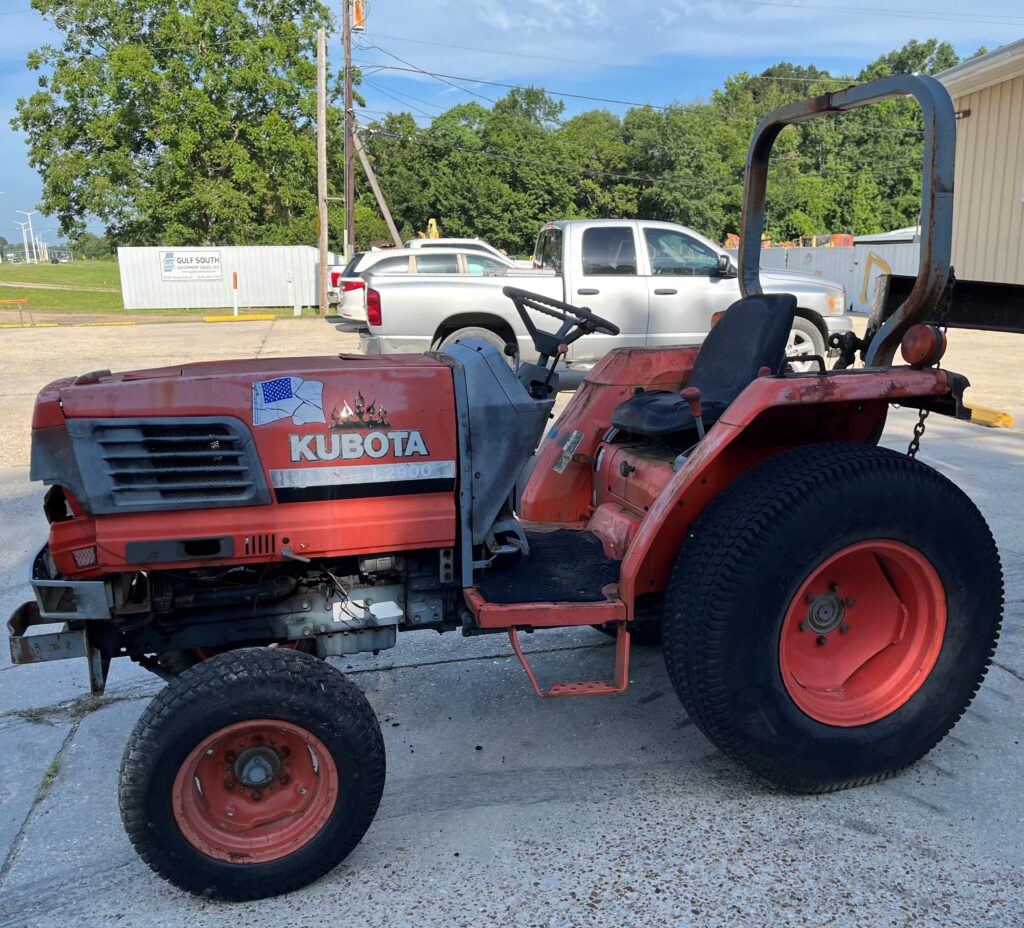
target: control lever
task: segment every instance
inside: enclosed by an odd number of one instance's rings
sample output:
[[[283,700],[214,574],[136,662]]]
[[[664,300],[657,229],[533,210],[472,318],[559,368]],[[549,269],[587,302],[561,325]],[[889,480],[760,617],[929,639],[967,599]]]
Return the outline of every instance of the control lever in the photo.
[[[699,388],[695,386],[688,386],[681,391],[681,396],[687,404],[695,420],[698,433],[699,440],[703,440],[705,436],[705,429],[702,417],[701,392]]]

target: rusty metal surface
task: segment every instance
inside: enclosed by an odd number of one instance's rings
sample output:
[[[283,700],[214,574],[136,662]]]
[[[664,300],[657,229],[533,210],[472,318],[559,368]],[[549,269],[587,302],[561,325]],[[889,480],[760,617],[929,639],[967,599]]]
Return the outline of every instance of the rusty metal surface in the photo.
[[[884,323],[873,318],[868,330],[873,334],[864,358],[868,367],[889,365],[905,330],[926,318],[940,299],[950,279],[956,122],[953,106],[946,89],[932,77],[897,76],[827,94],[775,110],[759,122],[750,145],[746,165],[740,248],[738,259],[741,290],[744,296],[762,293],[759,272],[769,159],[774,140],[787,125],[803,123],[815,118],[854,109],[894,97],[915,96],[924,114],[924,142],[919,273],[913,290],[902,306]]]
[[[10,651],[12,664],[26,664],[80,657],[85,656],[86,648],[85,635],[83,631],[70,631],[65,623],[61,632],[28,634],[28,630],[34,626],[51,624],[41,616],[36,602],[26,602],[17,608],[8,621]]]

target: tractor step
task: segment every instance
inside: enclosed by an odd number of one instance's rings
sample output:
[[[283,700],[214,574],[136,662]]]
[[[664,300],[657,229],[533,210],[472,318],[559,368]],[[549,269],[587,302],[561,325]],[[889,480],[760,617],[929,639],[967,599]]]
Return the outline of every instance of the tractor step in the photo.
[[[628,685],[628,673],[630,642],[630,634],[624,621],[617,621],[616,632],[614,682],[610,683],[602,681],[576,681],[552,684],[546,690],[542,689],[526,658],[518,640],[518,630],[516,626],[509,627],[508,632],[509,640],[535,691],[542,698],[549,698],[616,694],[625,691]]]

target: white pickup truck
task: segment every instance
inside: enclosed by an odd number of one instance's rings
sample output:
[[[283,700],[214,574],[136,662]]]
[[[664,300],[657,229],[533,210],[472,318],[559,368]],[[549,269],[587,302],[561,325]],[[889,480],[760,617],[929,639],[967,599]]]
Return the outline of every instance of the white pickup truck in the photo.
[[[584,370],[614,347],[695,344],[701,342],[711,327],[713,316],[741,297],[734,263],[725,251],[694,231],[672,223],[640,220],[574,220],[549,222],[539,232],[531,271],[499,272],[480,277],[422,274],[410,277],[367,274],[366,328],[361,330],[360,349],[367,354],[426,351],[470,335],[491,341],[502,348],[515,341],[526,352],[531,343],[511,301],[501,293],[507,283],[589,309],[619,326],[619,336],[590,334],[572,344],[567,364]],[[761,278],[764,291],[795,294],[799,307],[787,354],[825,356],[828,334],[851,329],[843,286],[808,274],[762,270]]]

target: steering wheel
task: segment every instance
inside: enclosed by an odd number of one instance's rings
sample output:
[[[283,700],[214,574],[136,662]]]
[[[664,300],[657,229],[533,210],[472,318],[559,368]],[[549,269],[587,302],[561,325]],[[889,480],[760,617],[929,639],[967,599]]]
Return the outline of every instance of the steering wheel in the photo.
[[[594,314],[586,307],[579,307],[539,294],[506,285],[501,292],[512,300],[520,317],[540,355],[539,363],[543,366],[547,364],[548,359],[560,355],[568,345],[587,334],[599,333],[615,336],[621,331],[615,324]],[[538,330],[530,314],[530,309],[562,321],[558,331],[554,333]]]

